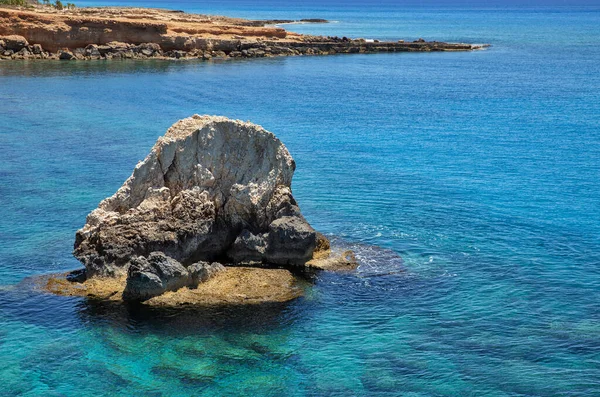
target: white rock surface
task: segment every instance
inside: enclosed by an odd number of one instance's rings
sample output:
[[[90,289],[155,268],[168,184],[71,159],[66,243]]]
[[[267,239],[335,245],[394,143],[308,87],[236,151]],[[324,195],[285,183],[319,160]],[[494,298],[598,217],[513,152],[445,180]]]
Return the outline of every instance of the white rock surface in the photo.
[[[102,201],[98,207],[88,215],[86,225],[77,232],[74,255],[85,264],[89,275],[114,275],[125,271],[130,258],[158,250],[185,264],[227,256],[243,263],[246,257],[231,251],[232,244],[241,233],[263,236],[267,245],[269,226],[280,217],[293,218],[292,231],[299,224],[302,232],[292,236],[294,248],[292,254],[281,253],[281,247],[285,248],[288,228],[277,235],[277,264],[301,264],[310,259],[316,243],[315,231],[304,220],[291,194],[291,185],[295,164],[289,152],[280,140],[258,125],[222,117],[195,115],[175,123],[156,143],[147,157],[135,167],[134,172],[114,195]],[[263,252],[274,252],[263,247],[259,256],[265,261],[270,260]]]

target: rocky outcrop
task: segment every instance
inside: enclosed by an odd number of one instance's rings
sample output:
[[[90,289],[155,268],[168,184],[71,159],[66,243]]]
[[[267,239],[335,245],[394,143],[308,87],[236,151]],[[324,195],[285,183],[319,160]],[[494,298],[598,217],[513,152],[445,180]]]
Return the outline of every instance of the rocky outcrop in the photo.
[[[359,265],[352,251],[333,252],[329,240],[313,229],[303,216],[292,194],[291,183],[296,164],[281,141],[258,125],[222,117],[195,115],[176,123],[158,140],[147,157],[136,166],[132,174],[115,194],[102,201],[88,216],[84,227],[76,232],[74,255],[85,265],[85,269],[41,278],[42,289],[56,294],[86,297],[118,303],[140,303],[151,306],[168,306],[250,304],[284,302],[301,296],[302,292],[291,270],[353,270]]]
[[[180,263],[168,257],[160,252],[155,252],[150,254],[147,258],[142,256],[134,258],[130,261],[128,269],[127,283],[123,295],[124,300],[139,300],[143,301],[162,294],[167,291],[175,291],[187,285],[190,278],[187,269]]]
[[[156,291],[176,288],[167,280],[185,278],[182,270],[197,262],[221,260],[236,263],[261,263],[288,266],[303,265],[311,259],[320,238],[304,218],[292,195],[291,186],[295,163],[285,146],[273,134],[254,124],[217,117],[195,115],[176,123],[159,139],[146,159],[137,165],[132,175],[114,195],[102,201],[98,207],[88,215],[86,225],[77,232],[74,254],[85,266],[88,276],[115,276],[124,274],[128,268],[133,290],[135,280],[144,280],[155,284]],[[164,278],[157,263],[162,264],[181,276]],[[155,250],[182,264],[180,269],[169,260],[157,260]]]
[[[163,294],[168,291],[176,291],[184,287],[193,288],[197,288],[199,284],[206,281],[220,271],[225,269],[223,265],[216,263],[199,262],[187,267],[187,268],[177,261],[165,255],[161,252],[153,252],[147,258],[142,256],[134,258],[129,263],[125,289],[123,292],[123,299],[131,301],[144,301]]]
[[[52,59],[71,60],[173,58],[177,59],[254,58],[281,56],[389,52],[468,51],[483,48],[479,45],[428,42],[422,39],[412,42],[383,42],[372,40],[303,35],[287,31],[279,27],[265,25],[269,23],[284,23],[292,21],[253,21],[235,18],[185,13],[167,10],[139,8],[104,7],[57,11],[51,8],[39,6],[28,10],[0,8],[0,59]],[[11,38],[16,35],[24,40],[14,44]],[[307,19],[302,22],[325,22],[318,19]],[[39,46],[35,52],[29,42]]]
[[[167,291],[161,295],[136,302],[145,306],[153,307],[186,308],[196,306],[206,306],[270,304],[289,301],[302,295],[302,289],[297,284],[296,279],[289,270],[249,267],[226,267],[214,273],[208,280],[198,284],[196,288],[183,287],[175,291]],[[125,302],[131,302],[123,300],[124,291],[127,285],[126,276],[105,278],[95,277],[83,280],[72,280],[68,273],[37,276],[32,280],[37,290],[46,291],[57,295],[82,297],[96,301],[119,305]]]
[[[29,45],[28,41],[22,36],[16,35],[3,36],[0,41],[0,45],[6,50],[17,52],[21,50]]]
[[[206,262],[198,262],[188,267],[188,271],[190,276],[190,280],[188,285],[193,288],[197,288],[199,284],[203,283],[207,281],[214,276],[225,269],[223,265],[217,262],[210,263]]]

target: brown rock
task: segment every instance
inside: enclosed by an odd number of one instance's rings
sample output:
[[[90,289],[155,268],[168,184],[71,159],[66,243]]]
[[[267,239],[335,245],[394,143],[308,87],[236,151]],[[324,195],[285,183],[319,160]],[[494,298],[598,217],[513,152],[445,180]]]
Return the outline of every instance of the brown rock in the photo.
[[[60,50],[58,54],[58,58],[61,60],[70,60],[75,59],[75,57],[73,53],[71,51],[67,50]]]
[[[24,48],[28,46],[29,44],[25,37],[18,35],[10,35],[1,38],[4,43],[3,47],[7,50],[12,50],[13,52],[17,52]]]
[[[23,48],[14,55],[18,56],[21,59],[28,59],[32,57],[32,53],[25,47]]]
[[[359,264],[353,252],[349,250],[339,253],[331,253],[323,252],[317,255],[313,259],[306,263],[307,267],[320,270],[337,271],[347,271],[356,269],[359,265]]]
[[[144,305],[152,306],[177,307],[192,305],[258,304],[289,301],[302,295],[302,290],[297,286],[295,277],[287,270],[240,267],[227,267],[217,272],[206,281],[201,283],[195,288],[184,287],[172,292],[168,292],[144,301]],[[126,276],[103,278],[91,278],[81,282],[67,280],[68,273],[47,276],[38,277],[37,282],[41,289],[58,295],[69,296],[76,296],[122,303],[122,298],[126,283]]]
[[[85,47],[84,52],[85,56],[88,56],[93,58],[97,58],[101,57],[101,54],[96,44],[90,44]]]

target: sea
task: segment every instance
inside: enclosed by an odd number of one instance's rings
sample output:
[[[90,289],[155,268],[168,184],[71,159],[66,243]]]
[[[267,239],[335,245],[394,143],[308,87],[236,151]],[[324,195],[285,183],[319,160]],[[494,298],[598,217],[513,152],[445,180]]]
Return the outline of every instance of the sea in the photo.
[[[156,7],[257,19],[326,18],[331,23],[285,25],[288,30],[302,33],[384,40],[428,40],[492,44],[487,50],[473,52],[368,54],[201,61],[0,61],[0,396],[600,396],[600,2],[317,1],[234,0],[76,1],[76,6],[117,5]],[[232,308],[223,307],[178,311],[120,308],[78,297],[60,297],[37,292],[30,277],[82,267],[71,255],[76,231],[102,199],[113,194],[171,123],[194,114],[222,115],[260,124],[280,137],[298,163],[292,189],[307,220],[340,247],[354,250],[362,266],[355,272],[315,274],[306,281],[304,297],[285,304]]]

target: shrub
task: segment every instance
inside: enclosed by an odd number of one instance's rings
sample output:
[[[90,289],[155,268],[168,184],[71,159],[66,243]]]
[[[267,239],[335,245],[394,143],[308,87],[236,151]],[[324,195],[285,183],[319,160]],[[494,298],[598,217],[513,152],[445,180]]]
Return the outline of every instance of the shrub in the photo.
[[[27,0],[0,0],[0,4],[6,5],[23,6],[27,6],[31,3]]]

